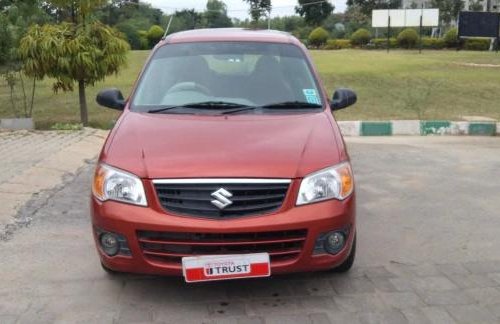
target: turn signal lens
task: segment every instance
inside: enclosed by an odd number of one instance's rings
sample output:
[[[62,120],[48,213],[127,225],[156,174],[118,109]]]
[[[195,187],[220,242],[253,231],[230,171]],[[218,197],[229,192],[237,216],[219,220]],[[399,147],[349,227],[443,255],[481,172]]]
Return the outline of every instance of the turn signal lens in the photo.
[[[104,200],[104,185],[106,173],[104,169],[99,164],[96,168],[93,181],[92,187],[92,191],[95,196],[100,200]]]
[[[344,166],[338,169],[338,172],[340,176],[341,180],[341,188],[340,197],[344,197],[342,199],[348,196],[352,193],[354,185],[354,183],[351,170],[350,165],[346,164]]]

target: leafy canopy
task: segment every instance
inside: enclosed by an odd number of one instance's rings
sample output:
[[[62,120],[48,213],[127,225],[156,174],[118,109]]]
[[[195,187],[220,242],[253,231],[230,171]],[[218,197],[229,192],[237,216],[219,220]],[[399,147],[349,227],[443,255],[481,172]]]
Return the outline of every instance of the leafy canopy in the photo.
[[[299,5],[295,7],[295,11],[301,16],[304,17],[306,23],[313,26],[319,26],[327,18],[333,13],[334,7],[331,3],[327,1],[323,2],[319,2],[316,0],[298,0]]]
[[[107,76],[118,72],[120,68],[126,64],[126,54],[129,48],[128,43],[119,37],[115,30],[98,22],[93,22],[83,26],[77,26],[67,23],[56,25],[32,26],[20,43],[19,54],[24,63],[24,70],[27,75],[42,79],[47,76],[56,79],[53,86],[54,90],[72,91],[75,81],[82,81],[87,85],[93,85]]]
[[[451,21],[455,19],[459,15],[460,11],[464,8],[464,2],[461,0],[432,0],[431,2],[432,8],[438,8],[440,12],[440,18],[442,22],[446,25],[450,25]]]
[[[271,11],[271,0],[243,0],[250,4],[250,15],[252,19],[253,22],[255,23],[263,16]]]
[[[396,9],[401,8],[402,0],[389,0],[385,1],[375,0],[347,0],[348,8],[355,5],[359,7],[361,12],[365,15],[371,17],[373,9]]]
[[[232,23],[231,19],[227,16],[227,8],[225,3],[219,0],[208,0],[206,6],[206,10],[204,14],[204,25],[209,28],[232,27]]]

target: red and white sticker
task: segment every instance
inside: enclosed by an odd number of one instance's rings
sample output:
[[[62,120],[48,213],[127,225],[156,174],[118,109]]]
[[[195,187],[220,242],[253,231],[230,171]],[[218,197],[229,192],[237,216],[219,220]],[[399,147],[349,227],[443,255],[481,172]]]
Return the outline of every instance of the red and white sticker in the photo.
[[[268,253],[257,253],[253,254],[227,255],[215,255],[191,257],[183,257],[182,262],[183,274],[186,282],[193,282],[219,280],[235,279],[240,278],[265,277],[270,276],[270,262]]]

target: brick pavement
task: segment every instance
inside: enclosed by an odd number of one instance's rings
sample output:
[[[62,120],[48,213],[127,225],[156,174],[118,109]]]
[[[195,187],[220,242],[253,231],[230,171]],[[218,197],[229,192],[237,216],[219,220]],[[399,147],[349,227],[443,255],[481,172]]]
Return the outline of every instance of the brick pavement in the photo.
[[[51,191],[41,206],[40,196],[21,209],[19,213],[33,213],[33,220],[29,227],[19,229],[9,240],[0,242],[0,323],[304,323],[500,323],[500,254],[494,232],[498,237],[498,201],[492,198],[499,189],[498,181],[487,182],[483,191],[472,179],[497,179],[494,173],[499,143],[488,140],[474,140],[464,147],[448,146],[447,140],[437,146],[429,144],[438,140],[429,140],[417,145],[394,141],[383,145],[371,139],[366,142],[349,143],[358,177],[359,229],[359,255],[354,267],[349,274],[318,273],[298,274],[259,279],[186,285],[180,278],[164,278],[127,275],[110,277],[101,270],[95,251],[89,223],[87,197],[92,167],[85,166],[59,190]],[[419,183],[413,178],[395,183],[401,189],[392,193],[401,206],[380,194],[390,190],[384,180],[393,174],[408,177],[408,172],[418,175],[423,183]],[[483,199],[467,200],[462,182],[466,182]],[[458,197],[465,201],[460,210],[448,211]],[[447,182],[443,180],[456,172],[459,180]],[[422,238],[414,237],[413,231],[428,231]],[[440,181],[440,186],[425,186],[436,178]],[[392,167],[383,174],[382,166],[389,161]],[[415,168],[414,163],[423,163],[421,169]],[[427,176],[431,167],[439,169]],[[478,154],[483,158],[476,161],[472,158]],[[432,244],[426,241],[427,236],[433,238]],[[441,201],[431,200],[432,196],[438,197]],[[416,199],[422,195],[427,201]],[[445,164],[445,155],[450,162]]]
[[[85,164],[86,160],[95,158],[107,132],[87,128],[81,131],[0,131],[0,154],[2,161],[0,165],[0,237],[29,221],[29,217],[15,218],[20,207],[24,205],[32,196],[42,194],[44,190],[51,189],[63,183],[64,177],[72,174]]]

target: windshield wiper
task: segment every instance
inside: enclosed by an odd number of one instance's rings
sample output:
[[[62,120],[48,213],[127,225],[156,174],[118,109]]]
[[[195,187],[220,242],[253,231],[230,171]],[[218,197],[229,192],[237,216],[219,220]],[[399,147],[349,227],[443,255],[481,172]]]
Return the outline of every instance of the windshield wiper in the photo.
[[[321,104],[312,103],[297,101],[285,101],[287,102],[282,102],[267,104],[260,107],[260,108],[269,109],[279,109],[300,108],[322,108]]]
[[[288,102],[284,102],[269,104],[261,106],[245,106],[239,109],[224,111],[220,114],[231,114],[250,110],[254,110],[259,108],[266,109],[291,109],[289,108],[296,109],[305,108],[309,109],[316,108],[322,108],[322,105],[304,102],[296,101],[290,101]]]
[[[148,113],[158,113],[174,109],[182,108],[205,109],[225,109],[238,108],[249,107],[249,106],[242,104],[228,102],[220,101],[205,101],[207,102],[191,103],[182,105],[170,106],[165,107],[156,109],[149,110]]]

